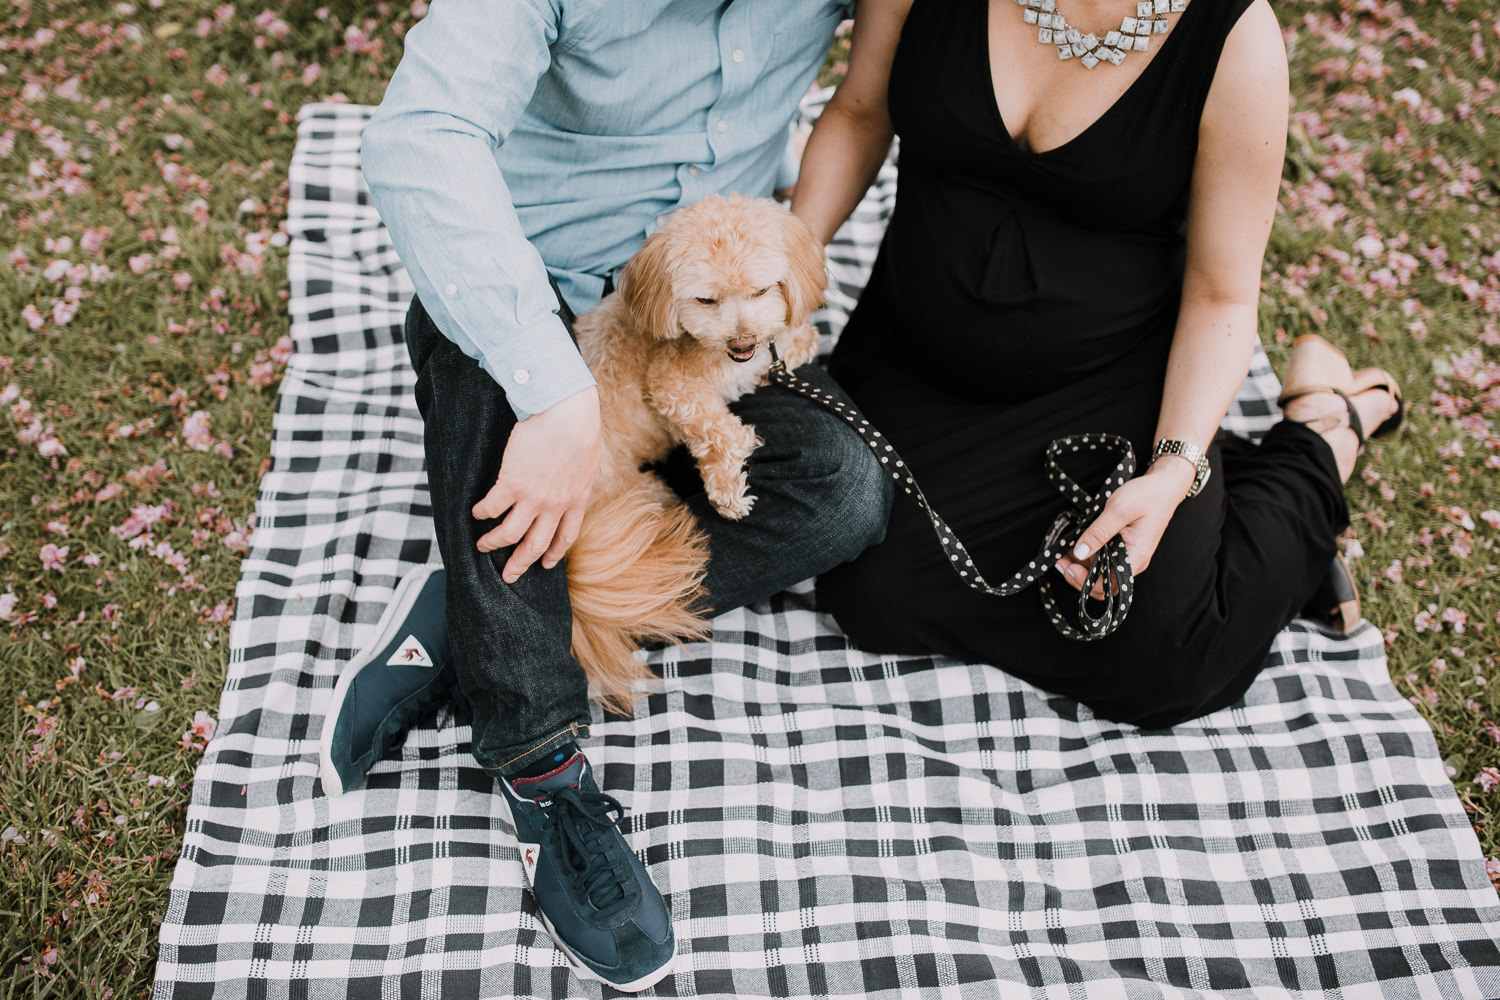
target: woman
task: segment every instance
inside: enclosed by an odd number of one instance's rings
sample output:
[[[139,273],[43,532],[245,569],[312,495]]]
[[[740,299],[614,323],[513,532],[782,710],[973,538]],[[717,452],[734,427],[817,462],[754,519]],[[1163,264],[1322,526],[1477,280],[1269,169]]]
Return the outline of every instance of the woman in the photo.
[[[1138,578],[1128,619],[1106,639],[1083,643],[1058,634],[1033,590],[1003,599],[970,590],[950,568],[922,511],[898,499],[885,542],[819,580],[819,599],[857,644],[878,651],[946,654],[993,664],[1114,719],[1158,727],[1195,717],[1237,701],[1264,663],[1271,640],[1326,580],[1347,515],[1343,491],[1367,429],[1394,430],[1400,408],[1395,381],[1378,369],[1352,373],[1340,354],[1315,337],[1298,343],[1284,398],[1284,418],[1258,446],[1214,441],[1216,429],[1247,372],[1255,339],[1261,261],[1275,209],[1285,143],[1289,80],[1279,27],[1266,0],[1064,0],[1066,12],[1048,0],[860,0],[850,69],[808,143],[794,208],[825,241],[857,202],[897,133],[902,140],[897,206],[865,294],[834,354],[832,371],[905,458],[935,508],[956,531],[989,581],[1003,580],[1033,556],[1063,500],[1044,475],[1044,448],[1059,436],[1100,431],[1129,438],[1144,470],[1116,491],[1073,553],[1055,567],[1076,589],[1102,543],[1119,534]],[[1090,491],[1100,485],[1115,459],[1083,455],[1069,461],[1068,474]],[[1203,483],[1194,448],[1204,450],[1213,474]]]

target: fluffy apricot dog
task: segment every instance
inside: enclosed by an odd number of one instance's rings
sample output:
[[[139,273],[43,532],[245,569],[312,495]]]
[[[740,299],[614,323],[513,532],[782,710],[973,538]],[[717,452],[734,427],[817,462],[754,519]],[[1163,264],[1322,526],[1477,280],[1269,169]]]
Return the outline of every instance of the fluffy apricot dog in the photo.
[[[708,500],[721,516],[736,520],[749,514],[756,500],[748,489],[746,463],[760,442],[753,429],[730,412],[728,404],[768,381],[772,341],[780,358],[792,369],[817,357],[817,337],[808,317],[822,303],[826,280],[823,250],[805,224],[771,200],[716,195],[675,212],[621,271],[619,290],[577,321],[579,349],[598,382],[603,433],[603,463],[581,530],[566,563],[573,610],[573,652],[588,673],[594,694],[610,709],[628,711],[649,673],[635,654],[642,641],[698,638],[708,633],[699,600],[708,557],[707,542],[691,511],[647,467],[683,443],[695,459]]]

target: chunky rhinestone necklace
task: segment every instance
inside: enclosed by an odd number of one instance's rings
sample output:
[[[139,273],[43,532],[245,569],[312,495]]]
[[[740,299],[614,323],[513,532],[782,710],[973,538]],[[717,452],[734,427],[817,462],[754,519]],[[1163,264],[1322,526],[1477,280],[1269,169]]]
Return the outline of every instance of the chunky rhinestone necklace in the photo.
[[[1015,0],[1023,9],[1023,19],[1027,24],[1038,26],[1038,43],[1055,46],[1060,60],[1078,59],[1089,70],[1104,60],[1118,66],[1130,51],[1147,51],[1150,36],[1165,34],[1169,29],[1166,13],[1180,13],[1186,9],[1188,0],[1138,0],[1136,17],[1123,17],[1119,30],[1108,31],[1102,39],[1092,33],[1085,34],[1069,24],[1056,5],[1056,0]]]

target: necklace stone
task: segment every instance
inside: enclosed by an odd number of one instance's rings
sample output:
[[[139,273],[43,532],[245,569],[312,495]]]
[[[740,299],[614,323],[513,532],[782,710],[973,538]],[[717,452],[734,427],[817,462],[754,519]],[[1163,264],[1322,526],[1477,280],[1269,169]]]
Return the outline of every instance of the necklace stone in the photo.
[[[1023,19],[1026,24],[1038,26],[1038,43],[1055,46],[1060,60],[1078,59],[1087,69],[1092,69],[1104,60],[1118,66],[1130,51],[1147,51],[1150,36],[1164,34],[1170,29],[1166,14],[1184,12],[1189,0],[1138,0],[1136,17],[1123,17],[1119,29],[1108,31],[1102,39],[1092,33],[1085,34],[1069,24],[1054,0],[1015,0],[1023,9]]]

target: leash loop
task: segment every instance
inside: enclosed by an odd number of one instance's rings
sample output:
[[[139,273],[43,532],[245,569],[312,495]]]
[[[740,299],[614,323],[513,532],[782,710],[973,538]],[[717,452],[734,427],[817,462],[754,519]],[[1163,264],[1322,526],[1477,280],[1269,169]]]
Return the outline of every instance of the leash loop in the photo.
[[[1065,637],[1087,642],[1108,636],[1123,623],[1133,596],[1133,575],[1124,542],[1117,534],[1103,545],[1093,560],[1081,589],[1075,594],[1053,569],[1058,560],[1071,551],[1088,525],[1098,518],[1111,494],[1135,474],[1136,464],[1132,446],[1123,436],[1103,433],[1087,433],[1056,438],[1048,445],[1045,462],[1048,479],[1070,505],[1055,518],[1035,557],[1008,579],[993,585],[984,578],[956,534],[934,510],[894,446],[852,405],[790,372],[771,343],[770,382],[820,404],[846,422],[860,436],[898,486],[913,497],[929,518],[934,532],[953,569],[970,588],[995,596],[1012,596],[1037,583],[1043,607],[1055,628]],[[1099,493],[1090,495],[1069,477],[1061,465],[1065,456],[1102,450],[1119,457]],[[1076,595],[1076,622],[1063,611],[1064,601]],[[1103,601],[1093,601],[1088,593],[1103,580]],[[1090,603],[1103,605],[1098,615],[1091,612]]]

